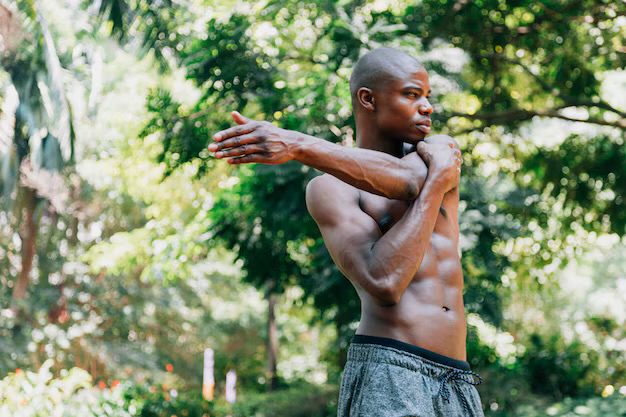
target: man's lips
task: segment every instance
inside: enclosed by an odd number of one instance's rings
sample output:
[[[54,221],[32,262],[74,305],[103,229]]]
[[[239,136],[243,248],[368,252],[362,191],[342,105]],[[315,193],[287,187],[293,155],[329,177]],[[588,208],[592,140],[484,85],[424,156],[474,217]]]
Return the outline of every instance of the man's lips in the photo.
[[[417,129],[424,133],[424,134],[428,134],[430,132],[431,128],[431,122],[429,121],[423,121],[425,122],[418,123],[415,125]]]

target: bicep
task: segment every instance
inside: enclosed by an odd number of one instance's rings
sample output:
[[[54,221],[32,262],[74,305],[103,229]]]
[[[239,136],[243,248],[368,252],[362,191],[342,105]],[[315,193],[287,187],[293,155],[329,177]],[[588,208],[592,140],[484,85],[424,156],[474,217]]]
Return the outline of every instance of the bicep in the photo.
[[[307,188],[307,206],[310,213],[317,223],[327,248],[334,262],[346,277],[368,290],[369,276],[368,260],[371,254],[371,248],[382,234],[378,225],[372,218],[361,210],[358,203],[358,191],[341,184],[335,179],[318,177],[312,181]]]

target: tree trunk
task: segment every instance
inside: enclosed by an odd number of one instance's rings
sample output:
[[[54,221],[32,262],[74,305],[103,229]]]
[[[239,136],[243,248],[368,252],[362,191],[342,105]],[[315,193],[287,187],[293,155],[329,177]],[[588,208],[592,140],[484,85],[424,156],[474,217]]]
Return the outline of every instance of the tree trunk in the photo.
[[[26,296],[33,264],[36,247],[37,227],[35,219],[36,197],[36,191],[29,188],[22,188],[24,198],[23,215],[24,221],[19,232],[22,244],[21,251],[21,269],[19,272],[17,281],[13,289],[11,310],[17,315],[19,301],[24,299]]]
[[[349,333],[351,334],[347,334],[349,321],[348,321],[345,313],[340,310],[335,318],[335,326],[337,337],[338,345],[339,343],[337,360],[338,360],[339,369],[343,370],[347,361],[347,357],[348,347],[353,333],[350,329]]]
[[[268,337],[267,341],[268,361],[268,380],[267,387],[268,391],[272,391],[276,389],[278,385],[277,369],[278,351],[278,337],[275,313],[277,299],[277,295],[273,291],[275,282],[272,279],[268,293]]]

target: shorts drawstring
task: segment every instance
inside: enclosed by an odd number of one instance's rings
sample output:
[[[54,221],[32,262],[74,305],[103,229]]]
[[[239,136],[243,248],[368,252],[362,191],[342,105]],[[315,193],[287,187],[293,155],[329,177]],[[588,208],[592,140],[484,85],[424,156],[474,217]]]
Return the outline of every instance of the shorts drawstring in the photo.
[[[480,375],[473,372],[457,369],[451,369],[442,376],[437,394],[437,396],[441,395],[445,402],[449,403],[450,392],[447,383],[456,380],[461,381],[474,386],[481,384],[483,381]],[[461,399],[462,406],[466,415],[470,415],[471,409],[464,395],[459,391],[459,396]],[[467,380],[466,376],[470,376],[471,380]],[[478,381],[475,380],[476,377]]]

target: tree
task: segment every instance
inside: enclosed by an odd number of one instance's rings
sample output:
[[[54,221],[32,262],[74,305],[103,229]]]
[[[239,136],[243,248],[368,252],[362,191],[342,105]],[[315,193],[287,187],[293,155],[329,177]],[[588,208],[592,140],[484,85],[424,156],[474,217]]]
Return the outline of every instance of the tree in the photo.
[[[418,6],[409,6],[403,19],[408,29],[422,38],[427,46],[440,38],[461,48],[469,55],[468,93],[480,99],[480,107],[470,112],[452,109],[443,114],[445,118],[462,118],[467,120],[460,127],[464,130],[473,130],[495,125],[514,127],[534,117],[552,117],[570,121],[580,121],[626,129],[626,113],[607,102],[600,94],[599,72],[623,67],[626,59],[623,53],[616,53],[624,48],[623,29],[614,23],[625,11],[623,4],[607,1],[573,0],[559,3],[503,1],[487,1],[477,2],[449,2],[425,1]],[[586,116],[571,116],[561,111],[573,107],[586,109]]]
[[[68,192],[58,174],[64,167],[73,165],[75,136],[70,104],[66,96],[62,68],[46,19],[41,15],[37,3],[25,0],[17,2],[18,9],[12,9],[0,4],[0,10],[8,23],[4,39],[9,39],[2,51],[2,68],[10,77],[4,86],[5,126],[11,126],[3,133],[0,155],[2,174],[0,181],[3,191],[1,201],[4,208],[12,210],[14,216],[11,221],[15,226],[19,225],[20,253],[21,261],[17,278],[13,284],[12,309],[17,313],[18,303],[26,297],[36,252],[38,233],[42,216],[47,216],[55,224],[59,210],[63,210],[63,194]]]

